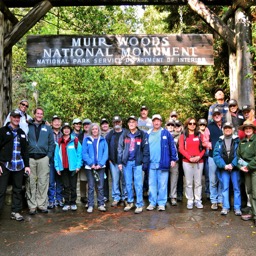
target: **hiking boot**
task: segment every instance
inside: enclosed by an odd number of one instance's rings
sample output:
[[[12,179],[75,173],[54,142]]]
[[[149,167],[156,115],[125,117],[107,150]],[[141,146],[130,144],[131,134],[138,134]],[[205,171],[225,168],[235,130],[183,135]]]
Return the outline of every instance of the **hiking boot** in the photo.
[[[155,206],[154,206],[150,204],[150,205],[147,206],[149,207],[145,208],[149,211],[151,211],[155,209]]]
[[[106,209],[104,205],[102,205],[98,207],[98,210],[102,212],[106,212]]]
[[[137,214],[138,214],[142,213],[143,209],[143,207],[138,207],[136,208],[134,213]]]
[[[38,208],[38,212],[43,213],[48,213],[48,209],[46,208]]]
[[[205,208],[204,207],[202,203],[200,202],[196,202],[195,204],[196,208],[201,209]]]
[[[47,209],[48,208],[49,209],[53,209],[55,206],[54,202],[49,202],[48,205]]]
[[[230,210],[224,208],[222,209],[220,214],[223,215],[227,215],[229,211]]]
[[[92,213],[93,211],[93,207],[91,206],[89,207],[88,207],[87,211],[88,213]]]
[[[127,203],[127,205],[124,209],[124,211],[128,211],[132,209],[134,206],[134,204],[132,203]]]
[[[180,202],[182,202],[183,198],[183,196],[182,195],[178,195],[177,197],[177,201]]]
[[[70,207],[72,211],[76,211],[77,209],[77,205],[76,204],[72,204],[74,205],[70,205],[72,206]]]
[[[239,209],[235,209],[234,212],[236,216],[241,216],[242,214],[241,210]]]
[[[173,206],[177,206],[177,200],[174,198],[172,198],[171,201],[171,205]]]
[[[13,220],[19,221],[23,221],[24,219],[25,218],[21,215],[19,214],[21,213],[18,213],[12,212],[10,218]]]
[[[158,206],[157,209],[159,211],[165,211],[165,206]]]
[[[218,208],[218,204],[216,203],[212,203],[211,208],[213,210],[217,210]]]
[[[70,205],[64,205],[62,209],[64,211],[66,211],[70,210],[71,206],[70,208]]]
[[[117,207],[119,202],[119,201],[114,200],[111,205],[111,207]]]
[[[219,203],[217,204],[219,208],[223,208],[223,204],[221,203]]]

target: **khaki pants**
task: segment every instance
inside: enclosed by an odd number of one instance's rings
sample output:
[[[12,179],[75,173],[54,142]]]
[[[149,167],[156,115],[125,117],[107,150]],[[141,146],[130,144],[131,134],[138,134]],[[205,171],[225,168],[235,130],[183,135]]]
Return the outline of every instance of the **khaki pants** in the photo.
[[[35,160],[37,159],[30,158],[29,161],[31,172],[29,176],[26,180],[26,192],[27,202],[30,210],[31,209],[36,209],[37,207],[41,209],[46,209],[47,207],[48,198],[49,176],[50,169],[49,168],[49,160],[48,156],[47,156],[40,159]]]
[[[245,173],[245,182],[247,193],[248,193],[251,204],[252,213],[254,217],[255,221],[256,219],[256,172],[254,171],[253,171],[249,173]]]

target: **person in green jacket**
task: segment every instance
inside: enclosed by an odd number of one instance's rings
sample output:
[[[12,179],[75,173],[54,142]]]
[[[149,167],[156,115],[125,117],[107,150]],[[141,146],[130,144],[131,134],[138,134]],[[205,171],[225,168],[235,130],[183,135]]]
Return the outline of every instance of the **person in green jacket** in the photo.
[[[251,211],[247,214],[242,215],[242,220],[254,220],[254,224],[256,227],[256,136],[254,132],[256,131],[256,127],[252,122],[247,122],[240,126],[238,130],[243,130],[245,134],[245,138],[241,140],[239,144],[237,153],[238,159],[238,165],[239,169],[245,173],[245,182],[246,188],[251,204]]]

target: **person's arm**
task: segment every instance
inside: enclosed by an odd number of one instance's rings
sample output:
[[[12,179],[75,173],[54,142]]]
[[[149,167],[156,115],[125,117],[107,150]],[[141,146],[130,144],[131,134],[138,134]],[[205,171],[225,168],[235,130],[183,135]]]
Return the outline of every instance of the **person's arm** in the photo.
[[[220,142],[218,141],[215,146],[213,153],[213,159],[218,168],[223,169],[225,169],[226,164],[223,158],[222,157],[222,146]]]
[[[185,149],[184,136],[184,134],[181,134],[179,140],[179,151],[186,159],[190,160],[191,157]]]

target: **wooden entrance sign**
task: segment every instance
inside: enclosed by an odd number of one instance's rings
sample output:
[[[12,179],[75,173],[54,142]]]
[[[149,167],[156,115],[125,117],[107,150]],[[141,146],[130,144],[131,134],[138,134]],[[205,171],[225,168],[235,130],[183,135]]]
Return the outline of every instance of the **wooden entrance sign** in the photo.
[[[214,65],[213,52],[213,36],[210,34],[172,34],[150,35],[139,35],[94,35],[76,36],[72,35],[50,36],[28,36],[27,41],[27,66],[39,68],[48,67],[61,67],[84,66],[152,66],[175,65]]]

